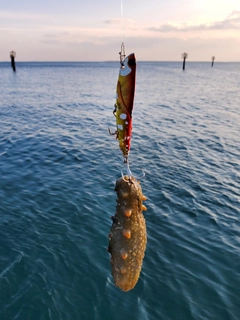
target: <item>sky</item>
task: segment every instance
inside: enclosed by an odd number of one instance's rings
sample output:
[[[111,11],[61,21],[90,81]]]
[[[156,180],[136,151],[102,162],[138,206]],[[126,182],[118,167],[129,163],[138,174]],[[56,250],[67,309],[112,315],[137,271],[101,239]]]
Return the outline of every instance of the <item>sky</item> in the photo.
[[[9,61],[9,54],[13,49],[16,53],[16,61],[115,61],[119,59],[120,43],[124,42],[127,55],[133,51],[139,61],[179,61],[183,52],[188,52],[188,61],[210,61],[213,55],[216,61],[240,61],[240,0],[43,0],[39,1],[27,0],[0,0],[0,61]]]

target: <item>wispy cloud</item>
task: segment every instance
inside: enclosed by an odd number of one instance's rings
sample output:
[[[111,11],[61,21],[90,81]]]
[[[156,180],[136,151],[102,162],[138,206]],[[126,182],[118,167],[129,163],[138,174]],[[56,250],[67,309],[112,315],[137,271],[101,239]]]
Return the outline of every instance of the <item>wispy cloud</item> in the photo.
[[[239,30],[240,28],[240,11],[233,11],[227,18],[221,21],[217,21],[210,24],[205,24],[191,25],[187,23],[173,24],[166,24],[162,25],[159,27],[154,27],[148,28],[148,30],[158,32],[182,32],[203,31],[208,31],[233,30]]]
[[[49,38],[55,38],[59,37],[66,36],[70,35],[70,32],[66,31],[62,31],[64,32],[54,33],[47,33],[43,35],[44,37]]]
[[[106,24],[112,24],[116,25],[125,24],[134,24],[135,22],[135,21],[131,19],[126,19],[115,18],[111,19],[105,20],[103,22]]]

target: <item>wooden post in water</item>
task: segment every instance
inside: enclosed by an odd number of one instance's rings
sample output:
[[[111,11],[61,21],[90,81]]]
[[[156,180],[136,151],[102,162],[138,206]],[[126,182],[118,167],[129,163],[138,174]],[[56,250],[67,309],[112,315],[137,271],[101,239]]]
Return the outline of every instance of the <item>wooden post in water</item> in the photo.
[[[212,56],[212,62],[211,66],[213,67],[215,58],[215,56]]]
[[[12,68],[15,73],[16,71],[15,62],[16,52],[15,51],[11,51],[10,53],[11,63]]]
[[[188,54],[184,52],[182,55],[183,61],[183,70],[185,70],[185,61],[188,56]]]

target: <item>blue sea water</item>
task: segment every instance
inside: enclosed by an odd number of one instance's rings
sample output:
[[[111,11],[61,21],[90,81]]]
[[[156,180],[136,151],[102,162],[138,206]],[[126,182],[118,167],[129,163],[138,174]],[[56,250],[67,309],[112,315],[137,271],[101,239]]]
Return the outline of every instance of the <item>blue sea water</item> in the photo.
[[[0,320],[230,320],[240,320],[240,92],[240,63],[215,63],[213,68],[210,63],[187,62],[184,73],[181,62],[138,62],[135,101],[133,115],[133,132],[130,157],[130,165],[134,174],[139,175],[142,167],[146,175],[141,181],[143,192],[148,198],[145,204],[149,210],[144,212],[147,226],[148,240],[141,275],[135,288],[127,293],[115,287],[111,274],[109,255],[107,251],[109,233],[116,204],[115,182],[121,175],[123,161],[116,139],[108,134],[108,126],[114,131],[115,119],[112,113],[115,100],[115,91],[119,68],[119,62],[85,63],[16,63],[17,72],[13,74],[10,63],[0,63]]]

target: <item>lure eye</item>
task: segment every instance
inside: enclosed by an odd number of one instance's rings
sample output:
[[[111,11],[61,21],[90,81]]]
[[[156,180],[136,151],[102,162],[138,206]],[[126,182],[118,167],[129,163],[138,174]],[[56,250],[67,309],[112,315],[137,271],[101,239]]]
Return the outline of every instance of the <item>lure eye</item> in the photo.
[[[136,63],[135,59],[129,59],[128,62],[129,67],[130,66],[134,66]]]

